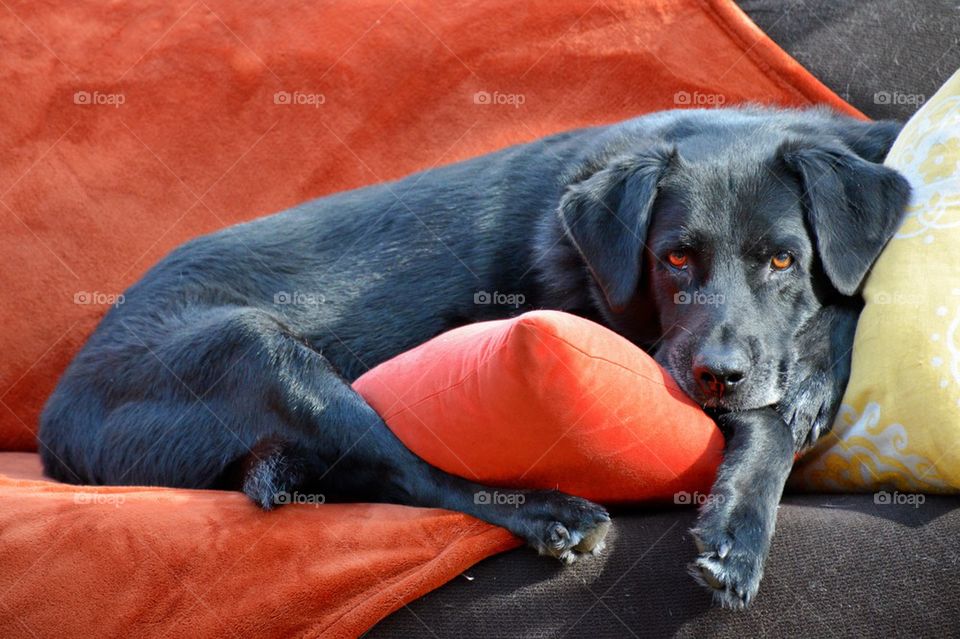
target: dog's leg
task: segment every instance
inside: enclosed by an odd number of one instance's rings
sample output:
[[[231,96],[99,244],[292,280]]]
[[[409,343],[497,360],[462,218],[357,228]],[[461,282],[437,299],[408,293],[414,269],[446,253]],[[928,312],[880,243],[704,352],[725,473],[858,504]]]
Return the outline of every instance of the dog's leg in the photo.
[[[599,553],[611,521],[604,508],[583,499],[553,491],[497,489],[451,475],[421,460],[404,446],[378,415],[332,368],[321,355],[292,340],[279,378],[302,381],[298,392],[302,398],[280,396],[282,404],[306,408],[290,417],[301,434],[284,442],[272,437],[262,458],[249,463],[242,489],[260,506],[271,509],[276,501],[271,493],[279,486],[314,490],[334,500],[365,500],[450,509],[463,512],[512,531],[543,554],[548,554],[569,563],[582,553]]]
[[[792,453],[810,445],[831,428],[848,381],[854,336],[860,308],[853,306],[825,306],[807,325],[799,337],[797,347],[798,359],[793,380],[788,382],[789,392],[776,408],[728,414],[720,417],[717,423],[732,433],[712,494],[702,509],[694,535],[701,553],[692,568],[695,578],[714,590],[716,600],[727,607],[741,607],[749,603],[757,591],[774,529],[776,509],[792,464]]]
[[[777,507],[792,464],[793,442],[791,431],[773,408],[766,408],[723,415],[717,420],[721,427],[732,433],[711,494],[701,509],[697,525],[691,532],[701,554],[691,566],[691,573],[699,582],[713,590],[715,601],[726,607],[739,608],[748,605],[757,592],[774,531]]]
[[[123,342],[125,375],[109,377],[109,386],[95,390],[89,385],[66,385],[64,393],[53,400],[45,421],[45,436],[56,441],[59,431],[92,433],[85,452],[75,456],[70,470],[102,483],[144,483],[173,486],[240,489],[265,510],[283,504],[285,495],[301,489],[319,492],[331,501],[362,500],[444,508],[464,512],[512,531],[543,553],[571,562],[580,552],[600,551],[610,518],[603,508],[583,499],[555,492],[495,489],[448,474],[426,463],[406,448],[371,407],[340,377],[328,360],[263,310],[237,307],[205,310],[169,329],[140,327],[136,334],[119,330],[110,343]],[[93,417],[73,409],[97,391],[104,396],[90,405],[115,407]]]
[[[798,359],[794,368],[794,379],[787,382],[787,394],[776,407],[793,433],[795,450],[799,451],[814,444],[820,436],[829,431],[837,414],[850,374],[853,343],[861,305],[843,306],[834,305],[824,307],[818,311],[798,337],[797,344]]]

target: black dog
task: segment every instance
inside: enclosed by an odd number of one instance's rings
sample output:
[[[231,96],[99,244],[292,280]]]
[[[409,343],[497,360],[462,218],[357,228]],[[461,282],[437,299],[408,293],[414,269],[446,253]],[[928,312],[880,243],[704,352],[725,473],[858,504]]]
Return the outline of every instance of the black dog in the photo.
[[[125,293],[125,303],[110,311],[65,373],[41,417],[40,437],[47,474],[68,482],[240,489],[268,510],[282,491],[316,491],[332,499],[382,501],[459,510],[509,529],[541,551],[566,560],[600,548],[610,520],[602,506],[551,491],[524,491],[524,506],[477,503],[476,494],[489,488],[438,471],[408,451],[348,383],[369,368],[452,327],[538,308],[567,310],[604,324],[651,352],[728,433],[727,455],[695,532],[701,554],[692,568],[723,605],[744,606],[755,595],[773,531],[776,509],[794,454],[830,426],[846,383],[861,280],[900,222],[910,188],[902,177],[880,164],[900,127],[892,123],[864,123],[823,111],[744,110],[663,112],[610,126],[574,131],[389,183],[326,197],[285,212],[190,241],[172,253]],[[499,291],[527,300],[521,307],[474,303],[477,291]]]

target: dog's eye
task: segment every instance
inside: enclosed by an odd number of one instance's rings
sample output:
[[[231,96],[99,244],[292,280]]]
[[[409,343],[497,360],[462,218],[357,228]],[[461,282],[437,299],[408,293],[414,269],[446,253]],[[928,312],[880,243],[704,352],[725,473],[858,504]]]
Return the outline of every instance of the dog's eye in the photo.
[[[771,259],[770,263],[772,270],[782,271],[786,270],[792,266],[794,262],[794,258],[790,253],[784,252],[776,253]]]
[[[680,250],[670,251],[667,257],[670,264],[674,267],[680,269],[684,268],[687,265],[688,259],[686,252]]]

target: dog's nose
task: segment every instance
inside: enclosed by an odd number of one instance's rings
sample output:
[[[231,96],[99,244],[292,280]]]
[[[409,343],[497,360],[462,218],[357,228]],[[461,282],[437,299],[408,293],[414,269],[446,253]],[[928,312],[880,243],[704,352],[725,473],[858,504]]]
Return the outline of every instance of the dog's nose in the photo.
[[[741,353],[734,349],[722,348],[702,352],[694,359],[693,374],[698,384],[707,396],[719,398],[735,389],[744,380],[746,368],[746,359]]]

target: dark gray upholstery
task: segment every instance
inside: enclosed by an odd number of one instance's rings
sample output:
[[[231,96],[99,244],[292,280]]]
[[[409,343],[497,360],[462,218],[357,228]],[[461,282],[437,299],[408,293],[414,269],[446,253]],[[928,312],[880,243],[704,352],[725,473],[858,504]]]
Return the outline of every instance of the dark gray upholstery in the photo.
[[[868,116],[876,119],[887,118],[906,120],[918,108],[910,96],[920,95],[928,99],[960,66],[960,4],[954,0],[738,0],[738,4],[760,28],[822,82]]]
[[[711,608],[709,595],[685,573],[685,564],[697,554],[687,531],[696,516],[692,510],[646,508],[617,513],[606,555],[565,568],[524,548],[488,559],[444,586],[390,616],[370,632],[369,637],[588,637],[592,639],[631,637],[960,637],[960,499],[930,497],[921,507],[875,505],[872,496],[788,496],[779,512],[777,533],[758,598],[749,611],[735,612]],[[898,100],[894,95],[930,97],[960,65],[960,3],[953,0],[742,0],[739,4],[764,31],[824,83],[870,117],[906,120],[917,109],[916,103]]]
[[[519,638],[562,637],[616,638],[633,637],[960,637],[960,498],[930,497],[920,507],[876,505],[872,495],[787,496],[778,514],[778,529],[759,594],[749,611],[730,611],[710,607],[710,596],[685,573],[685,563],[697,554],[688,532],[694,520],[694,509],[648,509],[641,513],[616,513],[607,553],[566,567],[521,548],[486,560],[449,583],[393,614],[370,632],[368,637],[510,637]]]

